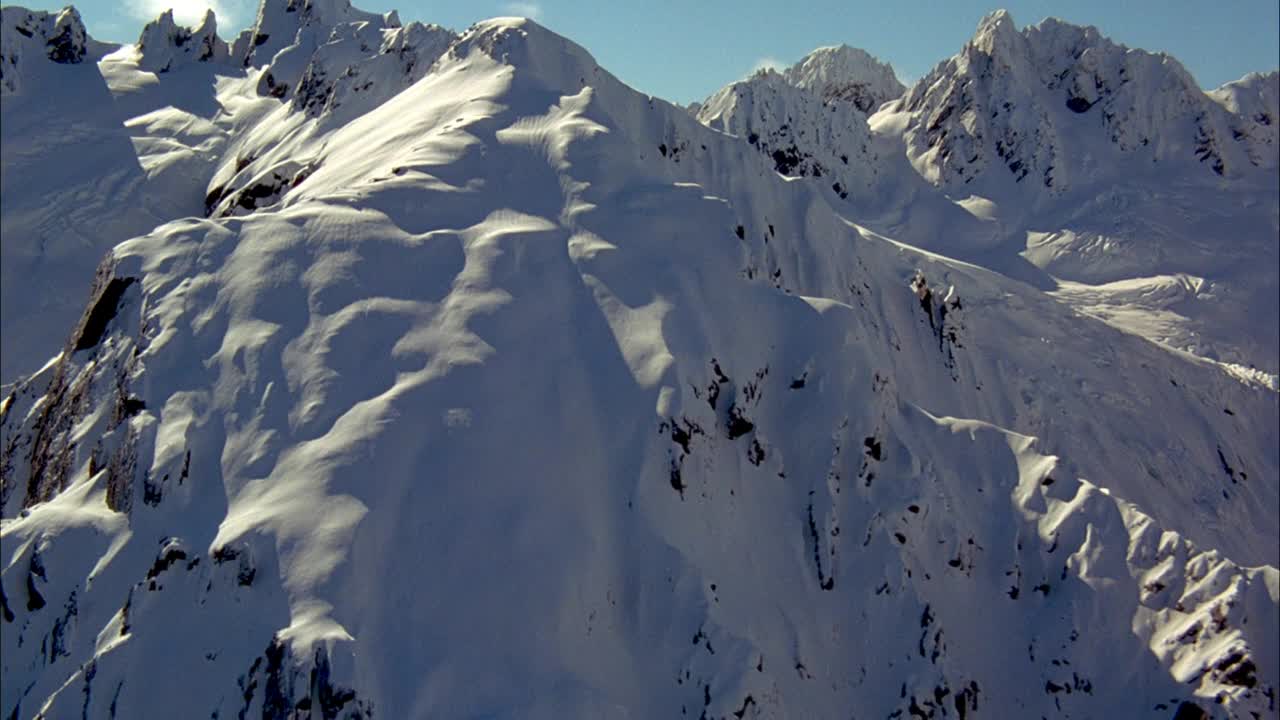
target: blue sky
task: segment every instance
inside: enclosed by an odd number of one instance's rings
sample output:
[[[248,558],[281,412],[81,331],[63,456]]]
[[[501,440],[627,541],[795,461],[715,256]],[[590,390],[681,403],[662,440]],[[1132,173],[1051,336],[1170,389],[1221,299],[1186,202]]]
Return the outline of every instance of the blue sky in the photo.
[[[860,47],[891,63],[904,81],[910,83],[955,51],[971,36],[981,16],[1001,6],[1009,10],[1020,27],[1053,15],[1077,24],[1093,24],[1112,39],[1132,47],[1168,52],[1181,60],[1204,87],[1211,88],[1250,72],[1275,69],[1280,63],[1280,3],[1275,0],[1079,0],[1069,3],[1040,0],[1006,0],[1002,5],[962,0],[905,4],[856,0],[799,0],[794,3],[760,0],[652,0],[645,2],[619,2],[608,0],[440,0],[429,2],[402,0],[353,0],[358,8],[380,12],[397,8],[403,21],[418,20],[460,29],[488,16],[517,14],[530,16],[588,48],[603,65],[636,89],[682,103],[700,99],[763,64],[791,64],[815,47],[843,43]],[[144,21],[172,4],[179,18],[198,16],[209,3],[218,11],[222,36],[231,36],[251,22],[258,2],[252,0],[82,0],[78,4],[91,34],[105,40],[134,41]],[[52,9],[62,3],[48,2],[35,6]]]

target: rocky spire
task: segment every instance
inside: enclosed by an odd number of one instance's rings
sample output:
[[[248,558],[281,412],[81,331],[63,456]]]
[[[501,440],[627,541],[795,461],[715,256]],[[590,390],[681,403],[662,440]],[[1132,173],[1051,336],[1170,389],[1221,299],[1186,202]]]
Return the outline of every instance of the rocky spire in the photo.
[[[212,10],[208,10],[199,26],[195,30],[175,24],[172,10],[167,10],[156,19],[145,26],[138,41],[138,46],[141,57],[138,65],[142,69],[162,73],[175,69],[182,64],[190,62],[224,62],[229,56],[228,45],[217,36],[216,16]]]

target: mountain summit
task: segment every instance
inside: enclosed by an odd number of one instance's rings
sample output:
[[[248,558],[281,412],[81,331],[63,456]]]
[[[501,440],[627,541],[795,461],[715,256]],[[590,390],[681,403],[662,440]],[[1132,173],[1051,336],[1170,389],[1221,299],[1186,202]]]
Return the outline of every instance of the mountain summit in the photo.
[[[884,103],[865,123],[853,107],[828,96],[841,75],[828,72],[819,87],[789,81],[808,60],[778,76],[767,72],[724,88],[701,105],[698,116],[706,125],[738,135],[773,161],[778,172],[808,181],[849,219],[886,237],[987,267],[1043,289],[1074,308],[1171,347],[1264,373],[1273,385],[1280,369],[1280,327],[1258,319],[1280,313],[1279,274],[1259,268],[1278,265],[1276,99],[1280,92],[1280,73],[1255,74],[1206,94],[1174,58],[1121,46],[1092,29],[1050,19],[1020,30],[1003,10],[984,18],[967,44],[899,97]],[[865,68],[851,71],[856,84],[868,75]]]
[[[225,62],[175,62],[159,73],[136,45],[34,71],[99,92],[63,98],[51,82],[33,99],[30,80],[5,101],[5,265],[19,246],[38,277],[56,228],[131,234],[107,247],[59,353],[8,388],[0,406],[0,712],[6,716],[350,718],[391,717],[1224,717],[1274,713],[1280,671],[1277,394],[1261,374],[1155,343],[1074,308],[990,244],[987,268],[882,233],[954,218],[958,250],[977,248],[1005,196],[959,205],[913,169],[901,137],[913,111],[891,104],[867,120],[857,105],[769,74],[721,94],[702,117],[625,86],[580,46],[527,19],[497,18],[456,33],[348,8],[265,1],[251,43],[231,42]],[[46,210],[15,179],[19,169],[51,189]],[[181,38],[161,17],[146,38]],[[1230,101],[1257,105],[1246,83]],[[63,265],[59,287],[80,279]]]
[[[1000,11],[985,18],[963,50],[921,79],[897,106],[913,115],[906,136],[909,157],[924,176],[951,189],[978,183],[987,189],[995,182],[1035,184],[1058,193],[1141,163],[1169,165],[1200,164],[1219,176],[1244,174],[1254,168],[1275,169],[1276,160],[1252,125],[1270,126],[1276,119],[1269,113],[1237,116],[1204,93],[1180,63],[1167,55],[1129,49],[1104,38],[1095,28],[1076,26],[1052,18],[1019,32],[1007,12]]]
[[[906,89],[898,80],[891,66],[878,60],[863,50],[842,45],[817,49],[795,64],[782,72],[783,77],[794,86],[815,92],[824,99],[850,102],[864,114],[870,114],[885,102],[898,98]]]

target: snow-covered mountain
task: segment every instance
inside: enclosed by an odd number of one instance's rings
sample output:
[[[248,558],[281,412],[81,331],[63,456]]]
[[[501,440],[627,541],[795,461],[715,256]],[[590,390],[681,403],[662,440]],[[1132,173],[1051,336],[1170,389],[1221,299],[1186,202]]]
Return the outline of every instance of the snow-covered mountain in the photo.
[[[80,64],[88,55],[92,58],[94,44],[89,38],[79,14],[72,6],[56,14],[39,11],[29,11],[21,7],[9,6],[0,9],[0,39],[5,49],[0,55],[0,87],[6,95],[17,92],[23,87],[23,79],[28,63],[36,68],[42,67],[45,59],[57,64]]]
[[[781,73],[787,82],[799,88],[812,91],[824,99],[852,103],[861,113],[870,114],[886,102],[899,98],[907,90],[898,79],[891,66],[878,60],[862,49],[842,45],[817,49]]]
[[[334,5],[264,2],[253,29],[220,53],[178,52],[203,34],[160,17],[140,42],[69,67],[25,51],[19,90],[5,96],[5,284],[11,252],[42,258],[26,274],[74,286],[77,271],[39,248],[57,209],[86,204],[106,222],[152,224],[110,245],[81,314],[64,326],[64,350],[0,400],[0,711],[7,717],[914,717],[1272,717],[1280,678],[1279,395],[1252,374],[1121,331],[1019,276],[978,229],[999,222],[995,201],[955,203],[914,169],[904,138],[915,115],[892,104],[867,122],[856,104],[766,73],[690,112],[624,86],[579,46],[526,19],[491,19],[459,34]],[[111,176],[109,157],[75,175],[55,164],[93,139],[113,141],[127,193],[63,190]],[[895,236],[955,218],[956,255],[986,250],[989,268],[940,254],[947,242]],[[1264,80],[1248,79],[1214,101],[1235,115],[1274,103]],[[813,148],[806,172],[780,172],[773,142]],[[101,103],[64,101],[46,76],[97,88]],[[51,215],[41,216],[17,169],[48,190]],[[38,124],[49,117],[81,133],[45,137]],[[851,173],[845,193],[833,190],[831,173]],[[795,129],[784,137],[769,120],[789,116]],[[5,296],[5,348],[16,335]],[[830,145],[861,153],[834,162]],[[88,219],[59,218],[87,234]]]
[[[229,49],[226,43],[218,37],[216,19],[212,10],[207,11],[199,27],[192,29],[176,26],[171,9],[145,26],[137,44],[137,50],[140,56],[137,64],[139,69],[159,74],[169,72],[182,64],[191,62],[224,63],[229,57]]]
[[[1275,169],[1275,152],[1266,152],[1265,138],[1247,130],[1255,125],[1270,126],[1276,118],[1264,111],[1256,116],[1237,117],[1201,90],[1182,65],[1167,55],[1128,49],[1101,36],[1095,28],[1077,26],[1051,19],[1019,32],[1008,13],[1001,11],[986,17],[965,49],[920,80],[894,109],[912,113],[905,135],[908,155],[923,176],[954,191],[966,186],[992,191],[1010,184],[1043,185],[1052,195],[1102,178],[1130,173],[1135,163],[1163,165],[1200,164],[1220,176],[1237,176],[1258,167]]]
[[[808,177],[834,196],[846,201],[851,194],[865,195],[873,191],[885,163],[874,147],[866,116],[889,100],[898,98],[905,90],[890,67],[860,49],[842,46],[819,48],[780,73],[766,68],[745,80],[730,84],[691,109],[701,123],[743,139],[771,160],[776,172],[788,177]]]
[[[1254,74],[1210,93],[1203,92],[1174,58],[1117,45],[1093,29],[1050,19],[1020,31],[1003,10],[985,18],[966,47],[872,116],[866,132],[859,113],[812,86],[799,71],[824,55],[821,50],[781,76],[766,74],[726,87],[703,104],[698,115],[708,125],[749,138],[767,139],[756,146],[767,155],[779,155],[826,192],[839,182],[837,211],[852,221],[893,238],[989,268],[1049,291],[1072,307],[1172,347],[1275,376],[1280,370],[1280,328],[1269,319],[1280,315],[1280,259],[1276,239],[1280,231],[1277,128],[1280,73]],[[861,171],[853,178],[812,177],[807,166],[842,168],[830,158],[848,157]],[[862,85],[870,71],[851,71]]]

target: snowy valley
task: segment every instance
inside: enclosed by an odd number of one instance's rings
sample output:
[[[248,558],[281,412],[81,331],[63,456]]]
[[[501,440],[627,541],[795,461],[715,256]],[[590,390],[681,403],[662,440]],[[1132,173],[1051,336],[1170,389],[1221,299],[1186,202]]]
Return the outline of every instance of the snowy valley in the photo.
[[[761,71],[687,109],[631,90],[575,43],[527,19],[495,18],[459,32],[361,11],[342,0],[263,0],[252,28],[224,41],[212,13],[191,29],[162,14],[129,46],[93,41],[73,9],[53,14],[5,6],[0,26],[3,162],[0,448],[0,713],[3,717],[526,718],[732,718],[1277,717],[1280,681],[1280,169],[1280,73],[1252,75],[1206,94],[1174,58],[1125,48],[1089,29],[1050,20],[1019,30],[1006,12],[991,14],[962,49],[908,89],[887,66],[855,48],[821,48],[785,72]]]

